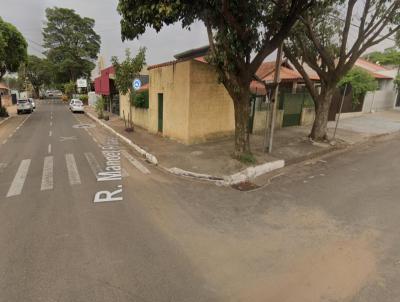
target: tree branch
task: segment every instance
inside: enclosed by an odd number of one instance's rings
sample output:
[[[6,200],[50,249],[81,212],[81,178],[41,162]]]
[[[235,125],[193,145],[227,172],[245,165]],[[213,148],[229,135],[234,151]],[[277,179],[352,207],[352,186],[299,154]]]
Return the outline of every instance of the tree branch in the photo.
[[[349,2],[346,15],[345,23],[343,31],[343,37],[341,42],[341,46],[339,56],[339,61],[338,65],[340,66],[346,60],[346,56],[347,42],[351,24],[353,12],[354,7],[357,1],[358,0],[349,0]]]

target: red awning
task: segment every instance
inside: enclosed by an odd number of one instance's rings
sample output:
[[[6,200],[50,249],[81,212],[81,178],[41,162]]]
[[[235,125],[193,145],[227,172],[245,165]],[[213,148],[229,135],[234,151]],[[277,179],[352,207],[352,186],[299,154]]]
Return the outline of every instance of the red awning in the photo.
[[[106,96],[110,95],[110,75],[115,73],[113,66],[108,67],[108,68],[101,70],[101,76],[95,79],[95,90],[96,94],[102,95],[106,95]]]

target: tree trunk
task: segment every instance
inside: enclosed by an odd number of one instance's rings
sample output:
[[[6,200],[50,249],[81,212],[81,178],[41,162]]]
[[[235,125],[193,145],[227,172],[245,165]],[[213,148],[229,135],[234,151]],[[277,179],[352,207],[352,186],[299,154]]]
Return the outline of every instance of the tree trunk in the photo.
[[[311,131],[310,138],[316,141],[322,141],[327,140],[327,129],[328,117],[331,104],[335,89],[336,88],[325,89],[325,91],[321,91],[321,93],[318,97],[318,99],[315,103],[315,114],[316,114],[312,129]]]
[[[240,93],[236,94],[235,98],[233,100],[234,104],[235,118],[235,146],[234,155],[237,159],[242,155],[251,153],[250,148],[249,123],[250,105],[249,107],[250,93],[247,86],[246,89],[242,89]]]

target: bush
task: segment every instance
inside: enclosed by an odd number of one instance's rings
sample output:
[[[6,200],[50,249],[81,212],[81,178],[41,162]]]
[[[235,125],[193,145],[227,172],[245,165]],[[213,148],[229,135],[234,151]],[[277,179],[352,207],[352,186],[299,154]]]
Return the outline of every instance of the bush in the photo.
[[[78,98],[84,103],[82,104],[86,105],[88,104],[88,95],[82,95]]]
[[[8,117],[9,115],[6,108],[3,106],[1,106],[0,109],[0,117]]]
[[[134,100],[134,106],[138,108],[143,108],[148,109],[149,107],[149,93],[148,91],[144,91],[135,95]]]
[[[362,69],[356,67],[349,71],[340,81],[338,86],[342,88],[346,86],[346,84],[350,85],[352,90],[351,89],[353,98],[352,101],[353,108],[354,108],[361,103],[364,96],[368,91],[375,91],[378,87],[378,83],[373,76],[366,71]]]
[[[256,160],[254,156],[250,153],[244,153],[246,154],[241,154],[238,159],[241,162],[247,164],[255,164],[256,162]]]
[[[105,101],[103,97],[100,97],[97,101],[95,107],[95,109],[97,113],[99,118],[103,118],[104,116]]]

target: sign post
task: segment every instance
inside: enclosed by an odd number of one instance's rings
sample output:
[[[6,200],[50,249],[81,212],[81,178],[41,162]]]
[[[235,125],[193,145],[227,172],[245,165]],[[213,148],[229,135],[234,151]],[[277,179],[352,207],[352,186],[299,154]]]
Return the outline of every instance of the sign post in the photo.
[[[142,85],[141,80],[139,78],[135,78],[132,84],[134,90],[136,91],[140,89]]]

